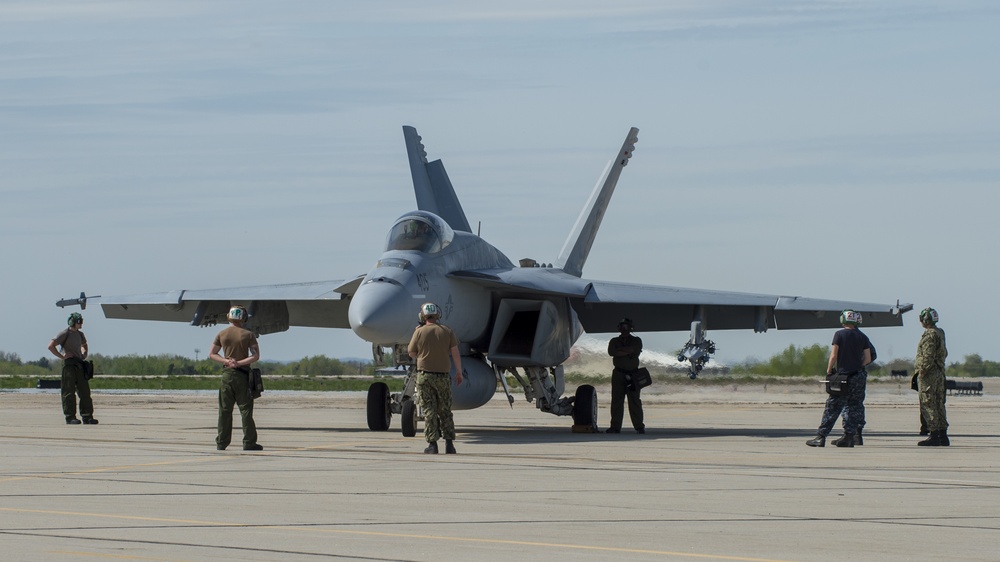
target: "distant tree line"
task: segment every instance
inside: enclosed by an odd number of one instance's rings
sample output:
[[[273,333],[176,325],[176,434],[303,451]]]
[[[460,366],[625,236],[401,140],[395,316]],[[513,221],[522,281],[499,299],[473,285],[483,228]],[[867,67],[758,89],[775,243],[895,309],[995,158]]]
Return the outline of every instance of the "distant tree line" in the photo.
[[[111,356],[95,354],[90,357],[95,363],[95,373],[104,375],[137,376],[215,375],[221,371],[222,366],[208,359],[197,361],[178,355],[137,355]],[[319,355],[287,363],[271,361],[261,361],[256,364],[268,375],[289,375],[301,377],[326,376],[374,376],[374,368],[371,362],[343,361]],[[44,357],[36,361],[25,362],[15,353],[0,352],[0,374],[47,377],[61,375],[62,362],[55,358],[51,359]]]
[[[145,376],[214,375],[221,371],[220,365],[208,359],[197,361],[178,355],[164,355],[141,356],[137,355],[111,356],[96,354],[91,357],[95,364],[97,374],[141,377]],[[735,375],[790,376],[816,377],[825,373],[829,351],[828,347],[815,344],[808,347],[799,347],[792,345],[765,361],[751,360],[729,367],[728,372]],[[375,369],[372,362],[344,361],[317,355],[286,363],[262,361],[257,364],[267,375],[285,375],[301,377],[332,376],[375,376]],[[62,365],[60,361],[43,357],[35,361],[22,361],[17,354],[0,351],[0,374],[44,377],[60,375]],[[984,360],[979,354],[965,355],[963,362],[954,362],[947,365],[947,376],[976,378],[1000,377],[1000,362]],[[913,374],[913,360],[895,359],[888,362],[877,361],[867,369],[872,376],[887,376],[894,370],[906,370],[909,374]]]
[[[769,376],[822,376],[826,371],[829,355],[829,347],[814,344],[808,347],[798,347],[792,345],[765,361],[753,360],[731,366],[730,373],[744,375],[751,374]],[[1000,377],[1000,362],[983,360],[979,354],[966,355],[962,362],[954,362],[947,365],[947,377]],[[876,361],[866,369],[873,376],[889,376],[892,371],[906,370],[908,374],[913,375],[913,360],[903,359],[895,359],[887,362]]]

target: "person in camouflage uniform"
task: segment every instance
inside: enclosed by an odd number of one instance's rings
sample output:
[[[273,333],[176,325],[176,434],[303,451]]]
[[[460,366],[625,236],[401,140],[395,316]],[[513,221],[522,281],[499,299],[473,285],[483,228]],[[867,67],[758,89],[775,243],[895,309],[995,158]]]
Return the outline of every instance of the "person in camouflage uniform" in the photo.
[[[453,454],[457,452],[454,446],[455,430],[451,409],[452,403],[451,379],[449,375],[453,363],[456,374],[455,385],[461,385],[463,381],[461,358],[459,353],[457,335],[449,328],[439,323],[440,317],[440,309],[435,303],[424,303],[420,309],[420,320],[424,323],[416,328],[408,346],[408,355],[416,359],[417,379],[417,389],[424,417],[425,429],[424,434],[428,445],[424,452],[430,454],[438,454],[437,441],[443,437],[446,442],[446,454]]]
[[[67,319],[68,328],[62,331],[50,341],[48,348],[52,354],[64,361],[61,380],[61,394],[63,411],[67,424],[98,424],[98,420],[93,417],[94,410],[89,382],[86,376],[84,362],[88,357],[89,349],[85,335],[82,331],[83,315],[75,311]],[[76,418],[77,402],[77,395],[79,395],[79,410],[83,421]]]
[[[948,424],[946,414],[945,360],[947,356],[945,332],[936,326],[939,319],[938,313],[932,308],[927,307],[921,311],[919,318],[925,330],[920,339],[914,364],[914,369],[917,375],[921,414],[930,433],[928,439],[918,442],[919,446],[950,446],[950,441],[947,435]]]

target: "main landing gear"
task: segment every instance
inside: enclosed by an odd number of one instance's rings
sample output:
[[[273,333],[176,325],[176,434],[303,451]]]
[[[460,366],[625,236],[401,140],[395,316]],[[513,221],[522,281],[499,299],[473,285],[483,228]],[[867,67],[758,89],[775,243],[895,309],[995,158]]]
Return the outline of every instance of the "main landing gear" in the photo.
[[[596,432],[598,406],[596,389],[589,384],[578,387],[573,397],[561,397],[565,389],[562,366],[551,367],[529,366],[524,368],[524,377],[515,367],[497,368],[497,373],[511,406],[514,400],[503,376],[504,372],[509,372],[524,389],[526,401],[534,401],[538,410],[560,416],[572,416],[575,426],[592,427]]]

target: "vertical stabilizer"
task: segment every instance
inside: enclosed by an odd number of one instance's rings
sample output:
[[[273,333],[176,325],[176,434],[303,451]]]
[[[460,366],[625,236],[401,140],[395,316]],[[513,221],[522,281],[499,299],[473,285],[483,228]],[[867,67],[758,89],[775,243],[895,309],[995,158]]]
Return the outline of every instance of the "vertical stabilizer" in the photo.
[[[616,158],[609,162],[566,241],[556,264],[567,273],[581,278],[584,266],[622,170],[627,164],[637,141],[638,128],[632,127]]]
[[[427,163],[426,152],[416,129],[410,126],[403,126],[404,136],[418,209],[436,214],[446,221],[456,231],[471,232],[471,228],[441,160]]]

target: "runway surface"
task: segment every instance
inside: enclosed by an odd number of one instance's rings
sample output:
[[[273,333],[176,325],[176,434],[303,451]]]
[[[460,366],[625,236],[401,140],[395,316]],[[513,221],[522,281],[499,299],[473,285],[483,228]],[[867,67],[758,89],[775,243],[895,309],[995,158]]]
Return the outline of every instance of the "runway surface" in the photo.
[[[893,384],[870,386],[865,446],[848,449],[806,447],[819,421],[824,395],[815,388],[666,387],[645,395],[648,434],[639,436],[627,429],[620,435],[570,433],[570,420],[540,413],[520,398],[511,410],[501,394],[479,410],[456,412],[458,455],[424,455],[422,438],[402,438],[397,417],[390,432],[373,433],[367,430],[363,393],[266,393],[255,407],[263,452],[242,452],[238,441],[225,452],[215,451],[216,396],[212,393],[162,394],[95,393],[97,426],[65,426],[57,392],[0,393],[0,446],[4,451],[0,482],[0,559],[14,561],[67,560],[201,561],[206,560],[732,560],[1000,560],[1000,403],[991,384],[984,396],[949,396],[951,448],[918,447],[916,394]],[[607,425],[607,394],[601,388],[599,419]]]

